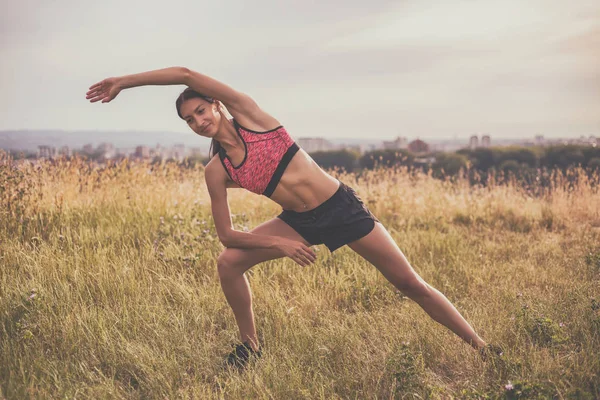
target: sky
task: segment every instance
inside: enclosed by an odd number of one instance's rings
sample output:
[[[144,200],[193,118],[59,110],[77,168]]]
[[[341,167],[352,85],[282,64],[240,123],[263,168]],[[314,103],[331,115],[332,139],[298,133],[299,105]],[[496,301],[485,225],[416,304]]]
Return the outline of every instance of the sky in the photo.
[[[600,136],[600,1],[589,0],[440,0],[318,1],[314,0],[142,1],[21,0],[17,2],[2,0],[0,12],[0,130],[32,129],[191,132],[175,112],[175,99],[185,86],[147,86],[123,90],[112,103],[89,103],[84,96],[91,85],[107,77],[124,75],[181,65],[210,76],[254,98],[263,109],[278,119],[294,137],[357,138],[466,138],[474,134],[488,134],[495,138],[559,137]]]

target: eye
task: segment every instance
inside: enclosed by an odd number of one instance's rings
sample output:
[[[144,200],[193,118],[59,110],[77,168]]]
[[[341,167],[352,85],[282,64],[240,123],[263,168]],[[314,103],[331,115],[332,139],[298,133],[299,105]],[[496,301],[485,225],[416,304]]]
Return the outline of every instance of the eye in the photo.
[[[202,109],[198,111],[198,114],[200,114],[204,112],[204,109]]]

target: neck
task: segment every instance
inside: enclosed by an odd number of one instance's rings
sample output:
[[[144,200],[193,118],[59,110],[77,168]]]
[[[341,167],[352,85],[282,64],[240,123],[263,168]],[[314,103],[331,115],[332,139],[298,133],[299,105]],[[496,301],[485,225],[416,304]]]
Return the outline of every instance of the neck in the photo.
[[[224,148],[225,152],[229,152],[238,148],[243,148],[243,144],[240,139],[234,126],[233,127],[233,123],[228,120],[225,115],[221,114],[222,118],[219,130],[213,138],[218,141],[223,148]]]

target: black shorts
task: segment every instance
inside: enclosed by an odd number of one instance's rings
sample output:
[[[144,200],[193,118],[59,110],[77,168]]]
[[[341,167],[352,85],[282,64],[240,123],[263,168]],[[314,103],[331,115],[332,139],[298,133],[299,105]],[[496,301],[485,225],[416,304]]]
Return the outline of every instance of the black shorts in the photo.
[[[368,209],[352,188],[340,182],[338,190],[328,199],[314,209],[303,212],[297,212],[290,210],[284,210],[278,217],[289,225],[312,245],[325,244],[331,252],[347,244],[364,237],[374,229],[375,223],[379,221]]]

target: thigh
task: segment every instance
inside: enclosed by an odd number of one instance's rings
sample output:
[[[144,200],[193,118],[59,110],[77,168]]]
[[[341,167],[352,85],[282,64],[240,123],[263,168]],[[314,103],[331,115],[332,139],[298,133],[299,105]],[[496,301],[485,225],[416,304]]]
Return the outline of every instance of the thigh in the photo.
[[[257,248],[253,249],[231,248],[226,248],[219,257],[219,261],[227,265],[235,267],[244,271],[259,263],[279,258],[286,256],[280,250],[276,249]],[[274,218],[250,230],[250,233],[262,235],[277,236],[299,241],[310,247],[310,245],[304,238],[285,222],[278,218]]]
[[[422,279],[414,270],[389,233],[381,223],[376,223],[374,228],[367,236],[348,244],[350,248],[376,267],[389,281],[395,284],[409,284]]]

